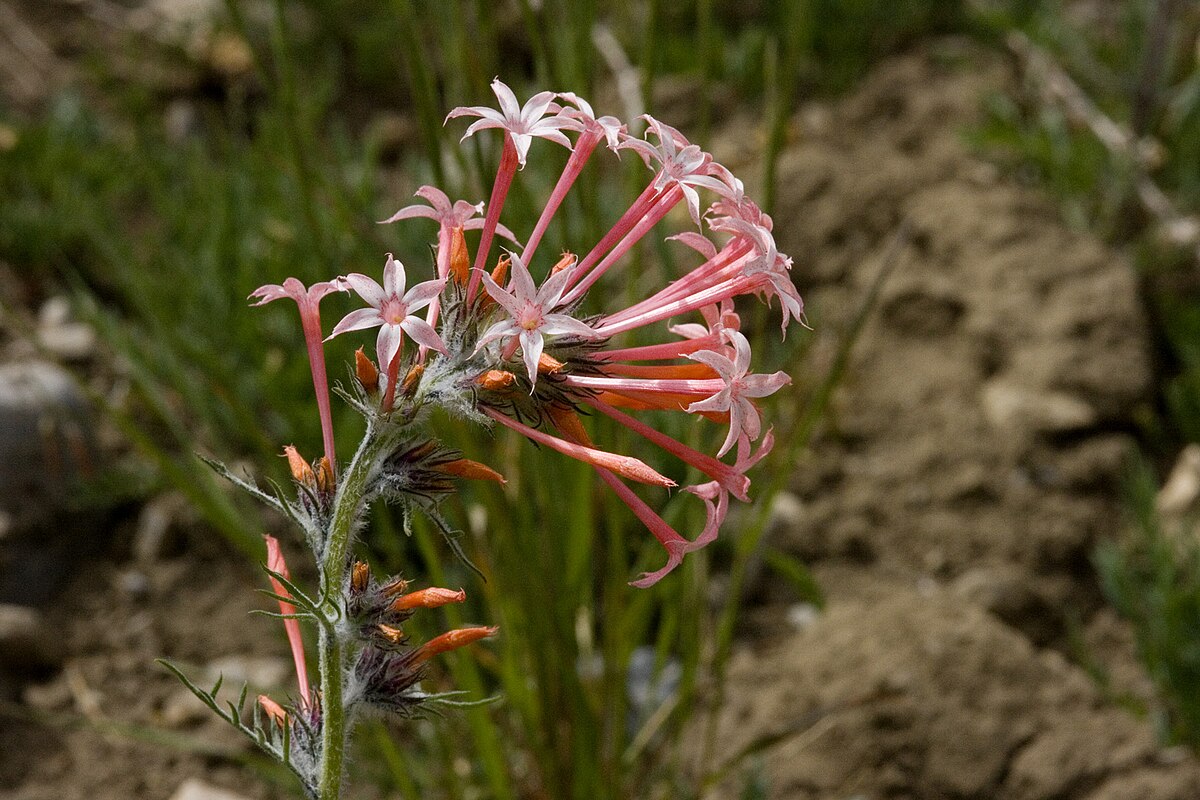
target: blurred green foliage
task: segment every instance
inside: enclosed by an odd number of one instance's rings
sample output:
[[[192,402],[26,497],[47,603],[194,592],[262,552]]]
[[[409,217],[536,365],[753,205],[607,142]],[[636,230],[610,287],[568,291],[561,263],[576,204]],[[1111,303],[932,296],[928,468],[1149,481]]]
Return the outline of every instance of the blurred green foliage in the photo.
[[[295,276],[308,283],[352,270],[377,273],[390,249],[418,275],[431,265],[432,224],[375,225],[408,199],[396,193],[432,181],[456,197],[486,199],[497,154],[484,136],[457,145],[458,130],[441,127],[448,108],[491,101],[488,83],[496,74],[522,93],[546,87],[592,95],[612,83],[611,68],[593,42],[598,29],[609,30],[636,68],[645,107],[667,78],[698,86],[695,120],[673,120],[703,145],[719,90],[762,106],[766,205],[771,205],[774,165],[796,97],[844,90],[880,57],[932,34],[966,29],[961,3],[932,0],[783,0],[779,2],[467,2],[307,0],[269,5],[228,0],[218,28],[248,42],[255,58],[252,76],[200,88],[188,100],[199,116],[182,135],[163,123],[167,96],[112,72],[102,52],[88,53],[89,83],[32,118],[0,114],[19,133],[16,146],[0,155],[0,257],[47,290],[66,288],[118,358],[110,368],[130,390],[124,398],[103,398],[113,418],[160,476],[156,487],[182,490],[213,527],[257,558],[259,530],[279,524],[233,494],[193,455],[196,450],[283,481],[282,444],[318,453],[319,433],[296,312],[282,303],[251,311],[244,299],[256,286]],[[378,509],[365,554],[379,568],[438,585],[469,586],[470,605],[446,611],[446,625],[484,621],[505,631],[493,648],[449,656],[450,684],[479,698],[498,692],[502,702],[399,728],[369,727],[361,738],[356,777],[407,798],[604,798],[697,796],[703,775],[736,771],[700,718],[719,707],[721,670],[730,652],[749,564],[760,558],[799,599],[820,603],[820,590],[799,562],[764,547],[765,509],[820,416],[845,359],[827,375],[807,375],[804,335],[762,350],[798,378],[794,393],[780,401],[777,455],[758,471],[757,504],[730,521],[730,535],[648,592],[626,585],[639,571],[659,566],[662,550],[589,470],[506,436],[442,424],[447,441],[506,473],[510,487],[468,487],[448,508],[486,584],[447,557],[441,539],[419,523],[410,542],[387,508]],[[594,239],[649,177],[634,158],[606,178],[592,167],[570,199],[570,226],[550,232],[548,248]],[[508,203],[505,221],[526,231],[565,157],[559,152],[532,159]],[[696,502],[677,495],[663,511],[668,521],[690,532],[700,521]],[[339,451],[349,453],[362,423],[335,403]],[[327,345],[331,377],[339,380],[355,343],[348,336]],[[597,437],[629,451],[629,433],[601,420]],[[664,419],[667,432],[698,444],[699,430],[683,420]],[[647,270],[670,266],[661,243],[641,253]],[[353,304],[340,296],[325,302],[326,327]],[[383,124],[391,113],[415,132],[398,140]],[[653,466],[683,482],[680,465],[646,454]]]
[[[1129,480],[1133,526],[1124,541],[1105,543],[1096,553],[1095,562],[1106,594],[1117,609],[1134,624],[1139,655],[1158,692],[1160,704],[1155,710],[1155,722],[1167,741],[1200,748],[1200,697],[1194,689],[1200,682],[1200,541],[1196,537],[1196,520],[1164,522],[1154,508],[1157,483],[1152,471],[1143,464]]]

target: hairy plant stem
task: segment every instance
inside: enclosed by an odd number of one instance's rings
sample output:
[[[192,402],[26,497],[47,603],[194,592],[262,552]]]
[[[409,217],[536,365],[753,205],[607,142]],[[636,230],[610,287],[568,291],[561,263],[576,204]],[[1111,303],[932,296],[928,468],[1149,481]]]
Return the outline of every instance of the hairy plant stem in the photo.
[[[320,627],[319,650],[322,714],[322,753],[318,791],[318,800],[339,800],[343,772],[344,752],[347,736],[343,689],[347,656],[341,623],[344,612],[341,600],[347,569],[347,554],[354,531],[361,513],[369,480],[380,455],[391,438],[370,425],[363,441],[341,480],[335,500],[322,567],[321,588],[323,621]]]

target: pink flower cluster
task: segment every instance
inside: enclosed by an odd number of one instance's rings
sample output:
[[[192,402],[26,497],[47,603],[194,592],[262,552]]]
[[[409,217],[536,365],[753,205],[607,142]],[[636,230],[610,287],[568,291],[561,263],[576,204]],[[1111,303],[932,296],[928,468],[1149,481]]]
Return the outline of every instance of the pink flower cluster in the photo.
[[[380,326],[377,353],[392,396],[402,375],[412,397],[445,396],[449,387],[471,397],[474,411],[568,455],[590,463],[667,550],[667,564],[633,583],[651,586],[680,563],[685,555],[713,541],[729,509],[729,497],[748,500],[748,470],[770,450],[772,440],[755,402],[791,382],[786,373],[754,374],[749,340],[743,335],[733,299],[749,294],[780,303],[783,326],[803,318],[803,304],[790,275],[792,260],[777,250],[770,217],[745,195],[742,182],[677,130],[646,115],[647,137],[635,138],[615,117],[597,117],[588,103],[574,94],[541,92],[522,106],[509,88],[498,80],[492,84],[500,109],[479,106],[454,109],[447,118],[476,117],[463,138],[490,128],[503,132],[503,148],[485,217],[482,204],[454,203],[436,188],[423,187],[416,193],[430,204],[401,209],[387,222],[424,216],[438,222],[436,278],[405,291],[404,267],[389,256],[382,285],[355,273],[328,286],[356,291],[371,307],[351,313],[332,333]],[[643,192],[591,249],[556,257],[552,266],[539,267],[535,258],[540,242],[573,185],[602,141],[613,152],[633,151],[653,173]],[[685,489],[703,500],[708,516],[702,532],[690,539],[676,531],[626,484],[627,480],[665,487],[676,485],[638,459],[596,448],[578,417],[580,409],[607,416],[701,473],[707,481]],[[623,309],[597,312],[586,309],[589,290],[628,263],[630,251],[681,203],[698,229],[669,236],[696,251],[700,261],[679,278]],[[536,137],[570,148],[570,156],[523,248],[500,220],[512,182],[526,162]],[[724,441],[712,456],[664,434],[634,414],[645,411],[676,411],[728,426]],[[485,271],[497,233],[514,245],[491,272]],[[658,330],[656,344],[613,345],[625,334]],[[471,268],[462,231],[481,231]],[[443,382],[438,392],[421,392],[422,377]],[[401,355],[405,334],[419,346],[411,356]],[[257,295],[267,300],[285,294],[265,286]],[[456,309],[436,331],[441,309]],[[695,314],[702,321],[659,325]],[[426,369],[428,358],[445,360],[439,369]],[[308,297],[290,293],[305,309]],[[413,313],[428,307],[424,320]]]

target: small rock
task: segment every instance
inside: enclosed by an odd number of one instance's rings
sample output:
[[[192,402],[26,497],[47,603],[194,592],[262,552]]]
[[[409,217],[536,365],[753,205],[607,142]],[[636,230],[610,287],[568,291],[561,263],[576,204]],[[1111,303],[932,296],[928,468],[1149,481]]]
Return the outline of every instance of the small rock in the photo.
[[[70,708],[73,700],[71,691],[64,678],[60,676],[45,683],[33,683],[26,685],[22,693],[22,700],[29,707],[44,711],[62,711]]]
[[[820,611],[816,606],[810,603],[798,603],[791,606],[787,609],[786,616],[787,622],[794,630],[801,631],[807,629],[818,619]]]
[[[171,796],[170,800],[246,800],[245,796],[216,787],[196,779],[187,779]]]
[[[279,687],[287,681],[291,674],[292,663],[286,659],[270,657],[257,657],[236,655],[220,658],[207,665],[206,671],[211,681],[215,681],[220,676],[224,676],[225,683],[240,686],[244,683],[256,688],[267,689]]]
[[[1094,425],[1097,420],[1097,413],[1089,404],[1065,392],[1035,391],[999,380],[993,380],[984,385],[981,399],[984,415],[992,426],[1001,430],[1028,431],[1034,433],[1057,433],[1085,429]]]
[[[41,347],[58,357],[66,360],[75,361],[87,359],[95,352],[97,337],[94,330],[91,326],[73,319],[69,300],[61,296],[55,296],[48,299],[39,310],[37,338]]]
[[[45,362],[33,361],[0,365],[0,506],[14,516],[13,524],[22,525],[47,516],[47,512],[64,501],[75,477],[91,470],[94,447],[86,403],[71,376],[58,366]]]
[[[146,503],[138,517],[136,528],[133,536],[132,551],[138,563],[144,566],[150,566],[175,552],[180,544],[181,537],[172,533],[177,533],[177,522],[181,514],[185,513],[186,501],[181,494],[167,493],[158,496]]]
[[[121,573],[118,578],[118,586],[123,593],[134,599],[143,599],[148,596],[151,588],[150,581],[146,574],[137,570],[128,570]]]
[[[61,639],[51,634],[40,612],[30,607],[8,604],[0,604],[0,667],[19,673],[39,672],[56,667],[62,662]]]
[[[1177,516],[1192,507],[1200,496],[1200,444],[1188,444],[1180,454],[1168,478],[1156,497],[1156,505],[1159,512],[1167,516]]]

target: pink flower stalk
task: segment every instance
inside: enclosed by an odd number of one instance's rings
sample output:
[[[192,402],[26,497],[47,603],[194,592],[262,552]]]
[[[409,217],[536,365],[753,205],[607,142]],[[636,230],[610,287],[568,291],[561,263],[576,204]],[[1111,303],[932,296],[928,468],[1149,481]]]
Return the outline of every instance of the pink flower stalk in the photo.
[[[573,148],[572,153],[541,214],[522,254],[522,259],[530,264],[547,227],[600,141],[607,140],[608,147],[615,151],[626,132],[626,126],[614,117],[608,116],[596,117],[590,104],[573,93],[559,93],[558,97],[572,104],[576,108],[564,108],[559,115],[568,121],[563,128],[579,131],[580,135]]]
[[[612,453],[561,439],[524,425],[491,408],[484,408],[483,412],[499,423],[537,442],[568,456],[600,468],[614,472],[628,479],[647,484],[667,488],[675,486],[675,482],[658,473],[643,462],[635,458]]]
[[[584,339],[593,339],[597,336],[588,325],[566,314],[553,313],[558,306],[571,270],[565,269],[551,275],[537,288],[521,257],[511,253],[511,276],[509,290],[502,289],[488,274],[482,274],[485,290],[507,313],[510,317],[493,324],[479,338],[476,348],[477,352],[491,342],[507,336],[515,337],[514,344],[504,350],[504,358],[510,357],[519,343],[531,382],[536,384],[539,361],[544,349],[546,335],[566,335]]]
[[[328,338],[332,338],[346,332],[380,326],[376,347],[380,366],[388,372],[388,394],[393,394],[398,375],[399,357],[404,332],[418,343],[446,355],[448,351],[438,334],[426,321],[415,316],[415,312],[427,306],[440,294],[446,283],[444,278],[419,283],[406,291],[406,274],[403,264],[388,254],[385,265],[383,285],[361,273],[352,273],[342,278],[370,307],[349,313],[337,324]]]
[[[297,612],[295,606],[279,599],[280,613],[291,618],[283,620],[295,665],[301,696],[304,704],[311,707],[311,702],[304,647],[298,621],[294,616]],[[263,535],[267,548],[267,568],[290,581],[291,577],[277,539],[269,535]],[[272,576],[270,580],[275,594],[284,597],[292,597],[279,580]],[[264,703],[264,708],[271,714],[271,709]]]
[[[643,139],[627,137],[617,146],[621,149],[633,149],[650,166],[652,161],[660,165],[657,174],[642,196],[612,230],[580,264],[577,274],[578,285],[572,287],[565,297],[566,302],[574,302],[681,201],[685,201],[694,222],[700,225],[700,207],[697,186],[727,197],[738,191],[740,186],[732,186],[727,181],[734,180],[728,170],[712,161],[712,156],[686,140],[681,133],[647,115],[643,115],[659,142],[656,146]]]
[[[252,292],[248,299],[258,299],[254,305],[259,306],[286,297],[295,301],[299,309],[320,419],[325,455],[336,477],[336,457],[327,377],[322,338],[319,303],[329,293],[347,290],[340,280],[319,282],[306,289],[301,281],[290,276],[280,285],[264,285]]]
[[[524,106],[520,106],[512,90],[497,78],[491,84],[500,105],[499,111],[485,106],[463,107],[454,108],[447,116],[446,120],[464,116],[477,116],[481,118],[467,128],[463,140],[482,129],[497,128],[506,131],[502,155],[493,188],[474,266],[478,272],[485,268],[496,226],[515,172],[524,167],[528,150],[534,137],[544,138],[571,148],[570,140],[562,133],[562,129],[572,124],[569,119],[559,114],[561,108],[554,101],[554,92],[541,92],[529,99]],[[467,293],[468,302],[473,300],[477,291],[479,272],[472,274]]]

